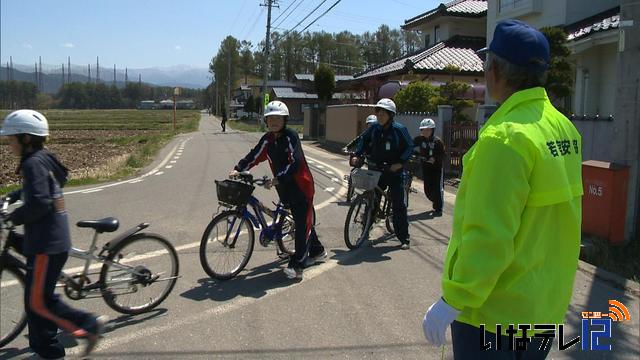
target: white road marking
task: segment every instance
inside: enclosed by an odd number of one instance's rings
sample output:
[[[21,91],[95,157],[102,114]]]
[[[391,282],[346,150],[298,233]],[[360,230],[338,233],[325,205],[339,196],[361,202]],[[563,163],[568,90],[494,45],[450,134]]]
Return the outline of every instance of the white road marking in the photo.
[[[334,172],[329,170],[325,171],[327,174],[334,175]]]
[[[174,147],[160,164],[155,168],[147,173],[140,176],[136,178],[104,185],[93,188],[64,192],[64,195],[69,195],[81,193],[85,193],[88,191],[96,189],[104,189],[124,184],[131,183],[136,180],[143,179],[148,176],[155,174],[159,169],[166,165],[171,158],[174,154],[176,150],[180,145],[184,145],[189,142],[193,138],[188,138],[177,144]]]
[[[181,157],[178,156],[173,157],[174,160],[177,160]]]
[[[333,187],[328,187],[324,189],[326,190],[324,191],[331,192],[332,192],[336,189]]]
[[[177,161],[173,160],[168,163],[173,164],[177,163]]]
[[[165,166],[166,169],[170,169],[174,166],[170,165]]]
[[[323,169],[325,167],[322,165],[316,165],[317,168]]]
[[[135,180],[131,181],[128,183],[132,183],[132,184],[141,182],[144,180],[140,179]]]
[[[92,190],[88,190],[83,192],[83,194],[87,194],[101,191],[104,189],[94,189]]]
[[[337,183],[341,182],[341,180],[337,178],[336,179],[335,177],[331,179],[331,181],[335,182],[339,182]]]
[[[157,175],[155,176],[162,175],[165,173],[161,171],[154,174]]]

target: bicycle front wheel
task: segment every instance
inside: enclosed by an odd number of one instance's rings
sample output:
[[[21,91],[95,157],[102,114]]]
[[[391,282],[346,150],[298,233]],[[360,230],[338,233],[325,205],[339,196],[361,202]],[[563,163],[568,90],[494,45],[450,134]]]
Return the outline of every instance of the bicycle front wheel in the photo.
[[[205,272],[211,277],[218,280],[227,280],[232,278],[242,271],[249,261],[254,247],[254,235],[253,226],[250,220],[243,217],[239,211],[227,211],[220,214],[213,219],[204,231],[201,241],[200,248],[200,262]]]
[[[126,314],[138,314],[150,311],[161,303],[171,292],[177,280],[179,269],[178,256],[172,244],[162,236],[149,233],[138,233],[122,241],[109,253],[101,270],[100,277],[102,296],[108,306],[117,311]]]
[[[25,327],[27,322],[24,305],[25,285],[25,277],[23,272],[12,266],[10,267],[0,267],[0,348],[9,343],[19,335]]]
[[[371,211],[373,204],[372,198],[367,192],[356,197],[351,204],[346,219],[344,229],[344,239],[348,248],[353,250],[358,248],[367,240],[368,234],[372,221]]]

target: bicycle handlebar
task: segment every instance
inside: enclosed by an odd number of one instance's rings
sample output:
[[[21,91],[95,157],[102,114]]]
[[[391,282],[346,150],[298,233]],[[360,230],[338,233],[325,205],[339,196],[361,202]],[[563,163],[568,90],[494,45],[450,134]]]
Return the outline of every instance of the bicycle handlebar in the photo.
[[[260,178],[256,179],[254,179],[252,174],[248,171],[244,171],[239,173],[237,174],[239,175],[230,177],[232,179],[237,179],[243,182],[253,185],[261,186],[264,187],[267,183],[271,181],[273,179],[268,178],[266,175]]]

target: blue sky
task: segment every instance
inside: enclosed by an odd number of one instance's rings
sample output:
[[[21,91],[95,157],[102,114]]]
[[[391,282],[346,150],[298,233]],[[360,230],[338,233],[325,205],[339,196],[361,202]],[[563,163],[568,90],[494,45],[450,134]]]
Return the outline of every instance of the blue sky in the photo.
[[[152,0],[66,0],[62,1],[40,0],[0,0],[0,61],[5,65],[11,55],[15,64],[33,64],[40,55],[46,64],[62,64],[70,55],[72,64],[95,63],[96,56],[100,56],[100,63],[106,67],[116,64],[120,68],[143,68],[157,66],[190,65],[196,67],[206,67],[217,50],[222,39],[230,34],[240,39],[250,40],[255,44],[265,37],[266,10],[259,6],[262,0],[186,0],[180,1]],[[373,30],[384,23],[397,28],[407,19],[437,6],[441,1],[424,0],[342,0],[334,9],[312,26],[308,30],[333,32],[348,30],[357,33]],[[279,27],[288,29],[297,23],[323,0],[280,0],[280,9],[274,9],[272,17],[276,18],[292,3],[290,10],[297,8]],[[328,0],[297,29],[300,30],[333,4],[335,0]],[[286,15],[273,24],[278,24]]]

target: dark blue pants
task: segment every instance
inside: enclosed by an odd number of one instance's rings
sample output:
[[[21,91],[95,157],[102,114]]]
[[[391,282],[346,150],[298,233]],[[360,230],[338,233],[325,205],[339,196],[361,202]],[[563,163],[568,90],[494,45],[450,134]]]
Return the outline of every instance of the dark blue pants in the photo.
[[[314,226],[314,214],[312,200],[302,198],[290,204],[290,209],[295,225],[295,254],[290,258],[289,267],[302,268],[307,256],[315,256],[324,252],[324,247],[319,241]]]
[[[397,238],[403,243],[409,243],[408,223],[407,214],[407,202],[404,181],[404,176],[403,171],[393,173],[389,172],[383,172],[379,180],[378,186],[384,191],[388,188],[390,189],[391,199],[387,199],[391,201],[393,213],[393,224]]]
[[[42,254],[27,256],[27,269],[25,299],[25,306],[27,315],[29,338],[29,344],[32,350],[42,358],[59,358],[65,356],[65,350],[55,337],[59,328],[77,337],[84,337],[89,333],[95,333],[96,318],[91,314],[71,308],[62,302],[57,294],[54,294],[55,286],[68,256],[68,252],[50,255]]]
[[[547,356],[553,343],[548,344],[546,349],[541,351],[539,349],[544,339],[534,337],[528,345],[526,351],[512,351],[508,350],[509,336],[500,335],[501,341],[501,351],[495,350],[496,346],[496,334],[486,331],[484,334],[484,343],[492,343],[492,349],[484,351],[481,348],[482,338],[480,329],[464,323],[454,321],[451,325],[453,347],[454,359],[459,360],[485,360],[544,360]]]
[[[424,190],[425,194],[429,200],[433,203],[433,210],[442,212],[443,207],[444,186],[443,179],[443,174],[442,169],[434,169],[430,168],[423,164],[423,176]]]

